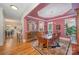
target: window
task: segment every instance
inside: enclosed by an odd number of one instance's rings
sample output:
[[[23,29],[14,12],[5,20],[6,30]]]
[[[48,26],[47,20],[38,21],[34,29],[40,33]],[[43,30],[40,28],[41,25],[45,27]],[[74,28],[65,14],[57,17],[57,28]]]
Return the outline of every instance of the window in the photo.
[[[44,30],[44,22],[43,21],[39,21],[39,26],[38,31],[39,31],[43,32]]]
[[[65,19],[65,32],[66,36],[70,36],[72,44],[73,43],[77,43],[76,40],[76,19],[74,18],[67,18],[69,19]]]
[[[51,32],[52,34],[53,30],[53,22],[49,22],[48,25],[48,32]]]

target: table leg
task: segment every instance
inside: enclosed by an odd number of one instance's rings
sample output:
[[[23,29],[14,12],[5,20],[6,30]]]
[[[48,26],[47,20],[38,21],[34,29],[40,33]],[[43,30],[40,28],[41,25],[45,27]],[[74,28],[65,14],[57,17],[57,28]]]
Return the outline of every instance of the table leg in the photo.
[[[48,53],[48,39],[47,41],[47,51]],[[47,55],[48,55],[49,54],[47,54]]]
[[[51,53],[49,49],[49,40],[47,40],[47,47],[48,55],[52,54]]]

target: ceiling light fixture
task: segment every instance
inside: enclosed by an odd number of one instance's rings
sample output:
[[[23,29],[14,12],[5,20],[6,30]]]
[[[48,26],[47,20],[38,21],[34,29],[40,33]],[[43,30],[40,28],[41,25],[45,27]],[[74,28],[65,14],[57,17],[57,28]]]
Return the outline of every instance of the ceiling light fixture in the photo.
[[[11,27],[11,25],[7,25],[5,26]]]
[[[10,5],[12,9],[17,10],[19,9],[15,6],[13,5],[12,5]]]

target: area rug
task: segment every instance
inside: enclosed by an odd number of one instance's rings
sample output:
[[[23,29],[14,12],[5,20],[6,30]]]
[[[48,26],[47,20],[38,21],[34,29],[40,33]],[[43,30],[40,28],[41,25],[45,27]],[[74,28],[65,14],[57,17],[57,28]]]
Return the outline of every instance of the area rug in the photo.
[[[71,52],[72,48],[71,50],[71,44],[69,48],[68,47],[69,43],[67,42],[62,42],[58,43],[60,44],[60,47],[54,47],[56,48],[49,47],[47,50],[46,46],[44,49],[44,47],[42,48],[37,45],[38,43],[37,39],[36,41],[33,41],[32,44],[33,46],[40,54],[45,55],[64,55],[68,54],[71,55],[72,53]]]

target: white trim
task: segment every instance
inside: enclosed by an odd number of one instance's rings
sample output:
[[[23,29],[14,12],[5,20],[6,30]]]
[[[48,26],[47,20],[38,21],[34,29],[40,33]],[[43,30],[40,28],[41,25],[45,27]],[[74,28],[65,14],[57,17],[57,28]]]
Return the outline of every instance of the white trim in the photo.
[[[67,18],[73,16],[71,17],[76,16],[76,14],[72,14],[72,15],[63,16],[62,18],[62,16],[58,18],[47,20],[50,21],[60,19]]]
[[[28,11],[28,12],[25,10],[22,17],[23,18],[30,13],[33,9],[37,7],[40,3],[34,3],[34,4]]]
[[[27,16],[27,17],[39,20],[40,21],[46,21],[46,20],[35,17],[31,16]]]
[[[21,25],[23,38],[24,40],[24,30],[25,32],[24,25],[24,17],[30,13],[33,9],[37,7],[40,3],[35,3],[28,11],[28,12],[25,10],[21,18]]]
[[[58,18],[46,20],[35,17],[31,16],[27,16],[27,17],[39,20],[40,21],[47,21],[47,22],[59,19],[66,18],[73,16],[76,16],[76,14],[72,14],[72,15],[63,16],[62,18],[62,16]]]

